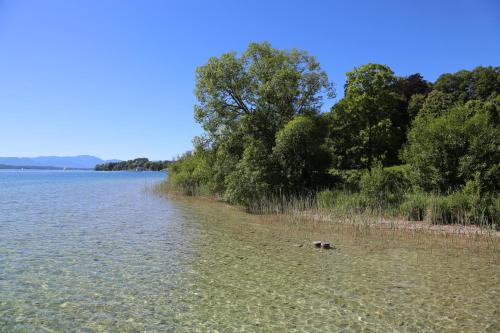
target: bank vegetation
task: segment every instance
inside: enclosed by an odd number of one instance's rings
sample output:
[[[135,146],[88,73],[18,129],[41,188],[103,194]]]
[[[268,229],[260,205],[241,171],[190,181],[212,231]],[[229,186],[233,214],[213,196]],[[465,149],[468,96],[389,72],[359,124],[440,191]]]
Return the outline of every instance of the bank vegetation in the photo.
[[[233,52],[210,58],[207,63],[197,68],[195,93],[197,100],[194,110],[195,120],[203,126],[204,134],[193,139],[194,148],[169,165],[168,181],[162,185],[162,191],[210,197],[243,207],[255,213],[284,212],[291,209],[311,209],[342,213],[369,213],[437,224],[472,224],[498,228],[500,212],[500,129],[499,125],[500,89],[500,67],[482,67],[443,74],[434,82],[427,81],[418,73],[399,77],[387,65],[370,63],[355,68],[346,74],[343,97],[337,100],[329,110],[323,110],[324,100],[336,98],[334,87],[314,57],[301,50],[277,50],[267,43],[253,44],[241,55]]]

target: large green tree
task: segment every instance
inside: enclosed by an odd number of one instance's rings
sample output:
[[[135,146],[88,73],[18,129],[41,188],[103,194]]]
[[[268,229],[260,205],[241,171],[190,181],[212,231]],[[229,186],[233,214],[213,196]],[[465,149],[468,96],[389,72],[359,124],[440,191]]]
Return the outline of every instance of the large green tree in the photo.
[[[443,92],[439,90],[434,90],[426,96],[419,110],[415,114],[416,117],[419,113],[427,115],[438,116],[442,115],[444,113],[456,103],[454,100],[452,95]]]
[[[417,117],[408,136],[408,144],[404,151],[404,157],[411,171],[412,181],[416,186],[428,191],[437,191],[445,193],[448,191],[457,189],[468,181],[478,178],[483,190],[497,191],[500,183],[500,129],[498,118],[500,107],[500,99],[498,98],[490,102],[470,101],[464,105],[459,104],[445,111],[440,115],[423,113]]]
[[[196,141],[202,142],[194,152],[203,151],[205,155],[210,151],[212,170],[209,189],[232,202],[246,204],[259,197],[270,195],[277,191],[286,191],[298,188],[284,183],[279,167],[281,160],[273,153],[278,133],[296,116],[315,117],[319,114],[324,98],[334,97],[334,90],[326,74],[320,67],[315,58],[300,50],[280,50],[272,48],[269,43],[256,44],[252,42],[241,56],[233,52],[210,58],[206,64],[197,68],[195,93],[197,100],[195,107],[195,118],[207,132]],[[306,132],[314,137],[320,133]],[[285,151],[281,144],[280,151]],[[305,172],[304,177],[310,177]],[[311,179],[307,178],[301,184]]]
[[[285,192],[301,193],[301,191],[310,190],[319,187],[328,185],[327,172],[330,162],[330,156],[324,144],[327,130],[326,123],[322,117],[317,117],[297,116],[285,125],[285,127],[278,132],[276,138],[276,144],[273,149],[273,156],[276,160],[280,178],[280,183]]]
[[[432,86],[429,82],[424,79],[420,73],[416,73],[405,77],[399,78],[398,81],[399,88],[406,102],[409,102],[412,96],[416,94],[426,95],[432,90]]]
[[[219,139],[235,133],[257,137],[269,148],[273,145],[275,133],[296,114],[318,114],[325,96],[333,96],[334,91],[326,73],[322,71],[316,59],[305,52],[295,49],[290,51],[274,49],[269,43],[256,44],[252,43],[240,57],[233,52],[210,58],[206,64],[197,68],[195,93],[198,101],[195,107],[195,118],[207,132],[212,143],[217,143]]]
[[[377,64],[367,64],[355,69],[347,74],[347,79],[344,98],[331,108],[331,141],[330,145],[333,155],[335,168],[345,169],[362,168],[371,168],[375,162],[379,161],[386,165],[398,163],[398,150],[404,140],[405,124],[404,120],[406,108],[402,106],[402,96],[399,83],[397,78],[388,66]]]
[[[480,66],[471,71],[467,70],[462,70],[455,73],[447,73],[440,76],[434,84],[434,89],[450,95],[454,102],[465,102],[471,100],[485,100],[489,98],[493,95],[499,93],[500,89],[500,67],[482,67]]]

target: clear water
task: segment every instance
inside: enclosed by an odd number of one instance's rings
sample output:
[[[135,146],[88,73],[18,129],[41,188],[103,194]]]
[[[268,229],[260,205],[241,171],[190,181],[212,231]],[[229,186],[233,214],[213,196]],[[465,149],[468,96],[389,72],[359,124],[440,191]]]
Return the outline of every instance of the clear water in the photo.
[[[405,238],[388,240],[379,236],[361,237],[352,233],[330,232],[327,236],[338,245],[336,250],[326,251],[313,249],[307,236],[288,226],[262,222],[262,217],[247,215],[219,204],[200,201],[159,198],[146,189],[164,178],[162,173],[22,171],[0,171],[0,332],[233,332],[237,331],[260,332],[361,332],[457,332],[500,332],[500,256],[496,247],[469,252],[427,243],[423,245]]]

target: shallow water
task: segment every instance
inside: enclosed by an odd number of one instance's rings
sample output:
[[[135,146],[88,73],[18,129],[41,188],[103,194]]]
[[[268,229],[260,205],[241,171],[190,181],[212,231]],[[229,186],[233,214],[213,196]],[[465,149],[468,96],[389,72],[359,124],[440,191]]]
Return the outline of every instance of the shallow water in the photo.
[[[368,332],[457,332],[500,332],[500,256],[497,249],[486,248],[474,251],[459,251],[455,246],[423,245],[405,238],[390,240],[337,232],[325,236],[334,241],[338,249],[328,251],[313,249],[308,238],[279,223],[262,223],[262,217],[248,215],[222,205],[198,200],[166,199],[152,194],[147,188],[164,178],[162,173],[117,173],[34,171],[0,171],[0,332],[109,332],[169,331],[174,332],[210,331],[313,332],[319,331]]]

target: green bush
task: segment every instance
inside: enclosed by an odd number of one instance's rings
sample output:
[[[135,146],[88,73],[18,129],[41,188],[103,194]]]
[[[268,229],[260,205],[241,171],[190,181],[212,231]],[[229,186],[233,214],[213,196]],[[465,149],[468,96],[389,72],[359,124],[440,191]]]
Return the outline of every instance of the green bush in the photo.
[[[213,187],[210,181],[213,172],[211,160],[212,157],[210,153],[205,151],[199,151],[194,153],[188,152],[175,161],[170,164],[167,181],[169,186],[168,187],[171,191],[180,193],[184,195],[192,196],[199,195],[214,195]]]
[[[492,197],[491,203],[489,207],[489,211],[492,218],[491,223],[494,229],[500,230],[500,195],[495,195],[497,196]]]
[[[429,207],[426,216],[429,222],[433,224],[448,224],[452,222],[451,210],[450,203],[449,199],[445,196],[433,196],[429,201]]]
[[[423,116],[417,116],[408,135],[408,142],[403,153],[404,158],[411,170],[411,180],[414,185],[426,191],[445,193],[451,190],[456,190],[475,177],[479,172],[481,184],[492,191],[500,182],[500,175],[498,163],[500,156],[498,148],[500,144],[500,128],[496,122],[498,117],[499,107],[495,102],[470,101],[466,104],[456,106],[444,111],[441,115],[435,117]]]
[[[427,215],[429,222],[433,224],[454,224],[458,223],[463,224],[475,223],[476,221],[471,213],[471,207],[470,203],[471,199],[467,194],[462,191],[456,191],[447,196],[436,195],[432,196],[429,203],[429,207]]]
[[[193,174],[196,167],[196,163],[195,158],[192,154],[188,153],[180,158],[176,161],[172,163],[169,169],[168,181],[170,184],[172,189],[185,195],[194,195],[196,191],[195,189],[199,182]]]
[[[279,183],[283,192],[287,193],[296,194],[322,186],[327,186],[327,170],[330,163],[330,156],[323,144],[325,140],[326,132],[326,126],[320,117],[305,116],[300,115],[295,117],[276,133],[275,145],[272,150],[273,157],[279,170]]]
[[[318,192],[316,195],[316,203],[318,208],[323,209],[327,209],[333,207],[334,207],[337,198],[339,193],[338,191],[326,190],[325,190]]]
[[[235,170],[228,175],[225,180],[226,184],[225,200],[233,204],[238,204],[248,206],[254,202],[262,200],[270,193],[270,187],[268,179],[269,175],[269,154],[260,140],[252,140],[247,145],[244,151],[243,156],[237,164]]]
[[[400,208],[401,212],[406,216],[407,220],[412,221],[423,221],[428,207],[428,195],[424,193],[419,192],[417,193],[409,193],[404,196],[404,201],[401,203]]]
[[[488,224],[496,228],[498,227],[500,212],[500,195],[492,193],[485,193],[481,194],[473,191],[474,184],[468,182],[461,190],[454,192],[447,196],[437,195],[432,195],[428,200],[427,217],[429,221],[434,224],[450,224],[454,223],[483,225]]]
[[[407,192],[410,186],[405,174],[405,170],[404,167],[396,167],[384,168],[379,164],[369,171],[367,171],[361,176],[360,183],[361,192],[372,206],[384,207],[399,204],[405,192]]]
[[[367,201],[365,196],[360,193],[353,192],[355,193],[335,190],[324,190],[316,194],[316,204],[318,208],[324,210],[337,212],[342,214],[346,214],[359,213],[365,212],[370,208]]]
[[[360,190],[360,180],[365,170],[359,169],[351,169],[343,170],[334,168],[329,170],[329,174],[333,177],[337,184],[337,187],[347,191],[355,192]]]
[[[473,223],[480,224],[498,224],[500,217],[500,197],[498,192],[488,192],[489,188],[484,185],[479,173],[477,173],[474,179],[467,182],[460,191],[468,198],[468,205],[470,218]]]

